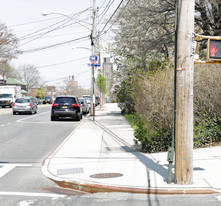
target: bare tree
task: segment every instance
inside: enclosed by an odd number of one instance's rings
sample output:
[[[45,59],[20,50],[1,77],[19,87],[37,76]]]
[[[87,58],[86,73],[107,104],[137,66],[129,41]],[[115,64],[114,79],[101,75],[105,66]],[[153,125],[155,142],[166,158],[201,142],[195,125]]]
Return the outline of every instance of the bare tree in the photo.
[[[40,75],[40,74],[36,67],[34,65],[30,65],[26,64],[28,65],[23,65],[18,68],[18,69],[20,80],[26,84],[27,91],[30,92],[30,89],[33,88],[37,87],[39,86],[40,78],[41,80]]]
[[[15,35],[14,36],[10,30],[8,30],[8,29],[5,25],[0,23],[0,61],[5,60],[9,60],[13,58],[15,58],[18,53],[17,47],[18,41],[18,40]]]
[[[11,66],[10,65],[8,62],[8,60],[4,60],[0,61],[0,75],[4,76],[2,77],[13,78],[18,78],[18,73],[15,68],[14,68]]]

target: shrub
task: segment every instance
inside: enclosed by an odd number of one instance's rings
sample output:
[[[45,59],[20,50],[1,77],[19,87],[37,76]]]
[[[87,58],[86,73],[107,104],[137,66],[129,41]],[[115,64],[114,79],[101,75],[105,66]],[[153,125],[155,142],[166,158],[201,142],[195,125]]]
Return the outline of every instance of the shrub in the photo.
[[[173,69],[168,66],[168,68],[162,71],[137,74],[133,76],[133,90],[131,93],[137,114],[135,115],[136,123],[135,136],[141,143],[144,150],[150,152],[166,151],[171,144],[173,105],[173,81],[174,73]],[[221,125],[220,121],[221,117],[221,80],[221,70],[219,66],[210,66],[202,65],[195,68],[194,95],[194,120],[195,124],[194,129],[194,146],[199,147],[211,144],[221,141]]]
[[[194,132],[194,147],[201,147],[211,145],[215,143],[220,143],[221,141],[221,121],[216,119],[210,119],[206,117],[202,118],[197,117],[196,119],[195,117]]]

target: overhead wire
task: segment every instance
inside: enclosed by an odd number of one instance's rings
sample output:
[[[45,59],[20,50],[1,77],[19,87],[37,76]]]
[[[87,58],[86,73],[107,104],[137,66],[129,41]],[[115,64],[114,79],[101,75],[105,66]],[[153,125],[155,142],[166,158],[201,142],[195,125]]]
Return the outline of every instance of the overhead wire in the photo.
[[[62,81],[67,79],[70,77],[61,77],[63,78],[59,78],[51,80],[45,81],[47,82],[60,81]],[[79,76],[87,72],[89,72],[88,68],[87,70],[81,71],[80,73],[72,74],[76,77],[77,76]]]
[[[21,46],[28,43],[33,41],[53,31],[64,28],[65,27],[67,27],[71,25],[76,24],[76,23],[77,22],[66,25],[72,20],[67,18],[65,19],[64,19],[49,26],[36,31],[23,36],[18,39],[22,40],[29,39],[32,39],[20,45]],[[83,13],[89,10],[91,7],[88,8],[80,12],[74,14],[69,17],[72,18],[76,16],[77,17],[78,17]],[[49,31],[47,31],[43,33],[38,33],[52,27],[54,27],[56,25],[60,24],[60,23],[62,24],[55,28],[54,28]],[[63,18],[65,17],[63,16],[62,16]]]
[[[88,55],[87,57],[83,57],[78,59],[67,61],[53,64],[40,66],[37,67],[38,69],[41,68],[39,69],[44,68],[51,67],[55,66],[69,63],[74,62],[80,60],[82,60],[88,58]]]
[[[63,45],[71,43],[77,41],[85,39],[89,39],[90,37],[90,35],[86,36],[75,39],[64,42],[58,43],[51,45],[50,45],[43,47],[32,49],[20,51],[23,53],[28,53],[32,52],[41,51],[47,49],[52,48]]]
[[[98,21],[98,25],[102,20],[110,8],[111,6],[114,2],[114,0],[109,0],[108,4],[106,6],[103,11],[99,14],[98,18],[100,18],[99,23]]]
[[[120,7],[124,0],[121,0],[121,1],[118,6],[113,13],[106,23],[103,28],[100,32],[101,34],[103,32],[106,27],[109,23],[110,21],[113,17],[117,11]],[[127,1],[129,2],[130,0]],[[127,4],[128,4],[128,3],[127,2]],[[127,5],[126,4],[126,6],[127,6]]]

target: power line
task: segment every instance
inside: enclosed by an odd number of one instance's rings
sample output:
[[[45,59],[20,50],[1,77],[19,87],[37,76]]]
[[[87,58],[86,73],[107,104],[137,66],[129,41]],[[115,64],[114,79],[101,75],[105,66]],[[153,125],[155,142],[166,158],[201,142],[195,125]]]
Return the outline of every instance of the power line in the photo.
[[[116,22],[122,14],[125,9],[129,3],[131,1],[129,0],[128,0],[127,4],[126,4],[117,18],[111,26],[102,34],[100,35],[103,35],[108,32],[111,28]],[[100,33],[102,33],[103,32],[105,28],[113,17],[114,15],[117,11],[123,2],[125,0],[122,0],[112,15],[107,22],[103,28]]]
[[[108,4],[106,6],[103,11],[98,17],[98,18],[102,15],[103,15],[100,19],[98,23],[102,22],[101,21],[104,17],[106,13],[107,13],[111,6],[114,2],[114,0],[109,0]],[[112,2],[111,3],[111,1],[112,1]]]
[[[59,46],[71,43],[77,41],[85,39],[90,38],[90,34],[89,36],[86,36],[71,40],[64,42],[59,43],[51,45],[50,45],[43,47],[32,49],[20,51],[23,53],[29,53],[43,50],[56,47]]]
[[[10,27],[16,27],[32,24],[34,24],[47,21],[57,19],[62,18],[60,15],[59,17],[47,18],[47,19],[35,21],[23,23],[21,24],[7,26]],[[71,15],[74,15],[72,16],[78,15],[78,16],[91,9],[91,7],[88,7],[88,8],[77,13]]]
[[[116,12],[119,8],[120,7],[124,0],[121,0],[121,1],[118,6],[113,13],[105,25],[101,31],[102,33],[103,31],[106,27],[110,21],[113,17]]]
[[[47,82],[60,81],[62,81],[67,79],[70,77],[61,77],[63,78],[59,78],[51,80],[45,81]],[[89,71],[88,69],[86,70],[85,70],[79,73],[73,74],[75,77],[78,76],[79,76]]]
[[[82,60],[88,58],[88,57],[89,56],[85,57],[73,60],[62,62],[54,64],[46,65],[37,67],[38,69],[41,68],[51,67],[64,64],[70,63],[75,61]]]

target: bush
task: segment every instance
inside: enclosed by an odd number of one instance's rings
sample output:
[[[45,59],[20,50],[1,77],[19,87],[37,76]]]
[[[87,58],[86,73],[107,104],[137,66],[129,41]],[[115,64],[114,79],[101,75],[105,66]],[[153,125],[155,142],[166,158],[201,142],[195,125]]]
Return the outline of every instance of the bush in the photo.
[[[136,113],[133,114],[127,115],[125,115],[125,117],[129,122],[132,126],[134,130],[134,135],[137,140],[136,143],[139,142],[140,142],[142,146],[142,150],[145,152],[149,152],[150,153],[154,152],[167,151],[168,147],[171,143],[171,131],[160,131],[161,129],[160,127],[159,130],[153,130],[147,129],[145,121]]]
[[[194,130],[194,147],[197,147],[195,148],[211,145],[215,143],[220,143],[221,141],[221,121],[216,119],[210,119],[205,117],[203,118],[199,118],[199,117],[195,119]]]
[[[166,151],[171,144],[173,107],[173,83],[174,71],[169,65],[167,69],[153,73],[145,73],[137,74],[133,76],[133,90],[131,94],[135,105],[136,115],[132,118],[135,123],[135,137],[141,142],[143,150],[150,152]],[[195,68],[194,93],[194,146],[197,147],[213,144],[221,141],[221,125],[220,121],[221,117],[221,80],[221,70],[219,66],[212,66],[202,65]]]

